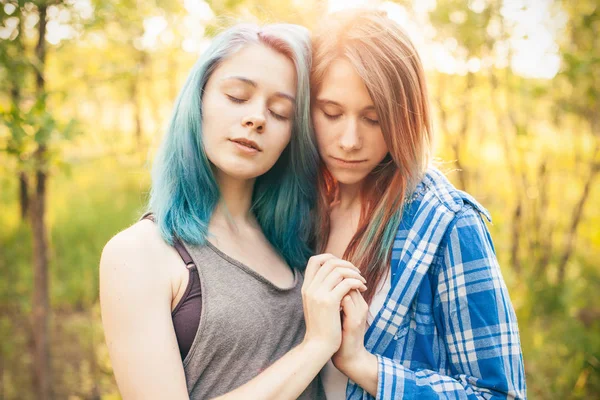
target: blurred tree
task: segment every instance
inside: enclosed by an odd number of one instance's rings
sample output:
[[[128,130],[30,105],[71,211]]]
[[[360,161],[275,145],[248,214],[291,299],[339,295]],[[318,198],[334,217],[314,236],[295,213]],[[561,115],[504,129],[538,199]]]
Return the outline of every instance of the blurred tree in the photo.
[[[105,39],[109,42],[106,47],[114,55],[116,51],[119,56],[105,59],[104,67],[111,70],[110,79],[121,86],[126,97],[132,109],[132,119],[134,130],[134,141],[138,151],[143,153],[146,146],[144,120],[142,113],[142,85],[148,86],[150,81],[155,78],[152,74],[152,59],[149,49],[143,40],[150,18],[163,17],[166,23],[168,17],[173,22],[174,16],[182,12],[181,5],[176,2],[165,0],[142,1],[138,0],[122,0],[109,2],[97,0],[93,0],[94,12],[94,19],[86,26],[86,33],[91,34],[100,32],[105,33]],[[158,104],[151,91],[146,91],[150,104]]]
[[[566,40],[562,40],[561,47],[563,58],[563,65],[559,77],[560,97],[557,104],[561,109],[574,114],[583,119],[588,126],[590,135],[591,149],[586,149],[578,156],[587,159],[587,170],[581,194],[576,203],[573,214],[566,233],[564,249],[558,263],[558,281],[562,284],[565,279],[567,265],[572,255],[578,228],[581,222],[584,209],[589,199],[591,189],[600,171],[600,40],[598,36],[600,29],[600,7],[596,0],[584,0],[576,2],[562,1],[561,5],[568,15],[569,22],[567,26]]]
[[[46,202],[47,165],[48,138],[55,125],[50,115],[46,113],[45,73],[46,55],[46,38],[47,10],[48,6],[46,2],[41,2],[37,4],[38,19],[38,40],[35,50],[35,61],[34,65],[38,108],[47,118],[38,128],[36,135],[37,148],[34,153],[35,173],[35,187],[32,198],[32,206],[30,212],[33,240],[33,256],[34,278],[32,309],[33,313],[34,357],[38,399],[47,400],[51,397],[50,376],[50,371],[48,327],[49,312],[48,277],[48,256],[47,229],[45,224]]]
[[[55,149],[50,147],[53,140],[69,138],[72,132],[72,123],[64,126],[48,111],[45,71],[46,67],[47,45],[46,39],[48,7],[64,5],[59,1],[21,1],[15,2],[7,2],[3,8],[5,21],[10,18],[16,19],[15,29],[8,39],[11,43],[4,47],[2,62],[11,79],[11,107],[3,116],[3,122],[8,127],[10,134],[4,147],[7,152],[18,158],[21,207],[23,215],[28,215],[31,228],[33,251],[33,278],[31,327],[34,374],[34,384],[37,394],[37,398],[45,400],[51,397],[48,325],[50,311],[49,298],[48,263],[48,236],[45,218],[46,214],[48,171]],[[36,28],[37,38],[30,63],[25,55],[26,50],[23,27],[23,17],[37,19]],[[23,85],[29,73],[33,76],[33,88]],[[11,10],[16,16],[8,16],[6,10]]]
[[[21,105],[24,82],[24,69],[28,67],[27,61],[24,57],[23,28],[23,16],[20,8],[13,4],[6,8],[0,7],[0,24],[4,24],[9,18],[13,23],[14,29],[8,39],[4,41],[6,44],[0,47],[0,65],[4,66],[5,72],[11,78],[2,80],[3,84],[2,90],[10,93],[10,108],[8,114],[14,119],[18,119]],[[20,164],[18,169],[19,191],[19,202],[21,210],[21,218],[25,220],[29,206],[28,183],[27,175]],[[22,144],[16,140],[12,140],[11,146],[18,147]]]
[[[499,1],[484,2],[481,7],[474,7],[472,3],[459,0],[439,0],[435,8],[429,13],[431,22],[437,31],[437,36],[451,52],[458,65],[458,69],[452,72],[453,76],[452,80],[440,73],[435,98],[442,128],[452,150],[458,170],[459,186],[462,190],[467,190],[469,183],[469,167],[464,164],[467,159],[465,151],[469,141],[469,132],[476,133],[477,129],[470,129],[474,119],[473,107],[475,103],[476,73],[480,71],[483,59],[490,56],[493,43],[486,32],[490,22],[497,12]],[[452,86],[461,85],[448,91],[447,84],[452,82]],[[457,92],[461,94],[458,98],[453,95]],[[449,66],[437,66],[443,68]]]

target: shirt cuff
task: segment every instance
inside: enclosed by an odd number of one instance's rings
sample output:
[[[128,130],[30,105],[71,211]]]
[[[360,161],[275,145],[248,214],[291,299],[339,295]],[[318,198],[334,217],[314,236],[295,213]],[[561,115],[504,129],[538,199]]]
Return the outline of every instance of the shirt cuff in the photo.
[[[411,398],[415,391],[414,385],[415,381],[414,373],[395,361],[377,354],[378,364],[378,386],[376,400],[391,399]]]

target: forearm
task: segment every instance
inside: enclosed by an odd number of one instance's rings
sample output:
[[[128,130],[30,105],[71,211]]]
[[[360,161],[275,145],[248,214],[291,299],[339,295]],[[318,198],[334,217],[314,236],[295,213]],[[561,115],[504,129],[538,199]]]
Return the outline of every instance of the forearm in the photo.
[[[365,349],[359,356],[355,358],[353,362],[346,365],[338,366],[338,369],[353,381],[373,396],[376,396],[378,384],[378,361],[377,357],[369,352]]]
[[[297,399],[316,376],[331,357],[333,352],[326,349],[326,347],[314,342],[303,342],[293,349],[252,380],[231,392],[219,397],[218,400],[248,399]]]

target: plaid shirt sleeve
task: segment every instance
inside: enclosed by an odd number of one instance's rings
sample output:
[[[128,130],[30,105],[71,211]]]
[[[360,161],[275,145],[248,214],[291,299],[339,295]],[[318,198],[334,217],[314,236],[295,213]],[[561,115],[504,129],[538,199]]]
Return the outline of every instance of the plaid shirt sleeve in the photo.
[[[430,370],[410,370],[397,361],[377,355],[379,366],[377,399],[522,399],[526,397],[524,370],[516,317],[498,265],[490,235],[480,215],[471,206],[465,206],[457,215],[448,230],[440,249],[442,256],[433,268],[437,268],[439,278],[434,300],[434,318],[439,334],[445,345],[448,368],[444,373]]]

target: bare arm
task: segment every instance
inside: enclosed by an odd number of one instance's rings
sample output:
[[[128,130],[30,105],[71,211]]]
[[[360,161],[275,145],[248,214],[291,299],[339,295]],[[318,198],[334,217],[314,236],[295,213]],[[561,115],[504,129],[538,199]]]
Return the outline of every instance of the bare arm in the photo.
[[[106,246],[103,252],[100,264],[100,295],[102,319],[110,357],[119,389],[124,399],[188,399],[185,376],[171,317],[171,307],[172,293],[169,271],[156,255],[157,249],[152,239],[146,244],[137,235],[146,236],[147,232],[140,232],[140,223],[113,238]]]

